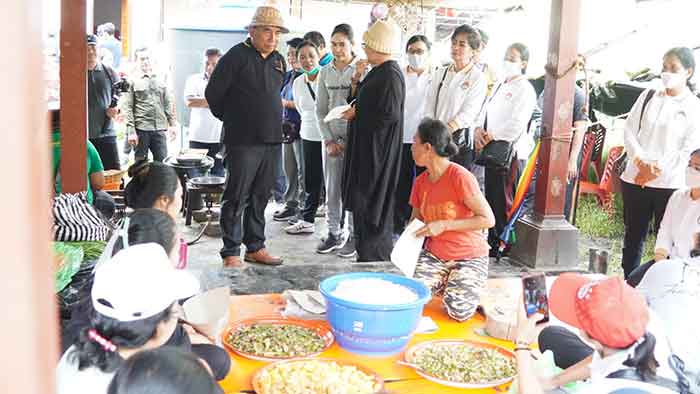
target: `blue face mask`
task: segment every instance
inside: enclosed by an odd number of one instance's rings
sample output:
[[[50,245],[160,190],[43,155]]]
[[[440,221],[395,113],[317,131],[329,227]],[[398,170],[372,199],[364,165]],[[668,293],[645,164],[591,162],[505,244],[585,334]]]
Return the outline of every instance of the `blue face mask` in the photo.
[[[321,67],[317,66],[311,70],[305,70],[304,73],[308,76],[314,76],[318,74],[320,70],[320,68]]]
[[[319,63],[321,67],[325,66],[330,63],[334,60],[333,54],[329,52],[321,59]]]

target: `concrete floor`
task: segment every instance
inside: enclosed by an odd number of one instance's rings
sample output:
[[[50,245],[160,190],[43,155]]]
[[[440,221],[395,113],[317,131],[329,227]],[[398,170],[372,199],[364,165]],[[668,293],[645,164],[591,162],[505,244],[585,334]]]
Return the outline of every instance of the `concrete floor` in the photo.
[[[222,243],[221,238],[214,238],[204,235],[200,241],[189,248],[188,261],[188,268],[199,276],[204,290],[221,286],[230,285],[232,294],[246,294],[279,293],[289,289],[317,289],[320,281],[330,276],[341,273],[364,271],[400,273],[393,265],[387,262],[369,263],[358,263],[353,260],[343,259],[333,255],[322,255],[315,252],[318,241],[328,232],[325,218],[316,220],[316,233],[305,235],[288,235],[283,230],[288,224],[272,221],[272,213],[280,207],[272,202],[266,209],[267,223],[266,227],[267,249],[273,254],[281,256],[285,259],[283,266],[274,267],[245,263],[244,267],[237,269],[223,269],[219,253]],[[499,263],[493,261],[490,267],[490,276],[494,277],[519,275],[523,269],[503,262]],[[194,239],[201,225],[195,222],[187,228],[182,220],[181,226],[186,240]]]

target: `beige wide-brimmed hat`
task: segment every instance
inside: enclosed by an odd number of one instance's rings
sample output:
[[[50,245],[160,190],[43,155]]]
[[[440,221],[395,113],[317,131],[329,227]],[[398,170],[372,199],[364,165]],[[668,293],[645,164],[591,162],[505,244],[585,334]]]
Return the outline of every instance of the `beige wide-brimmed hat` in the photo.
[[[375,22],[363,35],[364,44],[369,48],[377,52],[385,54],[393,54],[399,52],[401,34],[399,28],[391,19],[387,20],[382,20],[380,19]]]
[[[261,6],[257,8],[252,20],[250,24],[246,28],[261,26],[270,26],[277,27],[281,29],[282,33],[289,33],[289,29],[285,25],[284,20],[280,12],[277,8],[269,6]]]

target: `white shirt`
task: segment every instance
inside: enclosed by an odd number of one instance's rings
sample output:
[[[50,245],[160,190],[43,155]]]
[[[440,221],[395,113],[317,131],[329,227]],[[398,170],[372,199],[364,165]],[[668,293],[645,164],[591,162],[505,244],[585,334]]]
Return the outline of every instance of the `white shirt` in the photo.
[[[189,128],[189,140],[204,143],[219,143],[221,138],[222,122],[213,116],[209,108],[191,108]],[[184,94],[185,102],[190,97],[204,98],[204,95],[208,80],[203,73],[190,75],[185,84]]]
[[[300,134],[303,139],[309,141],[323,141],[321,132],[319,128],[318,120],[316,112],[316,103],[309,90],[307,83],[308,82],[315,93],[318,94],[318,77],[312,82],[308,81],[306,74],[296,78],[293,84],[293,92],[294,102],[297,109],[301,116]]]
[[[667,251],[670,259],[681,258],[689,258],[691,249],[693,249],[693,238],[694,234],[700,232],[700,200],[692,200],[689,189],[680,189],[673,193],[668,202],[657,236],[655,249],[661,248]]]
[[[621,177],[624,182],[635,184],[634,180],[638,173],[638,168],[633,162],[636,157],[646,163],[656,165],[661,171],[660,176],[644,186],[649,187],[673,189],[683,188],[686,183],[685,171],[692,151],[700,147],[700,100],[691,93],[689,89],[685,89],[680,95],[673,97],[668,96],[662,91],[656,93],[648,103],[642,118],[640,131],[639,125],[641,108],[648,91],[643,92],[634,104],[626,121],[624,133],[625,149],[628,154],[628,163],[624,172]]]
[[[114,373],[107,373],[100,371],[97,367],[92,367],[79,371],[77,363],[72,362],[72,357],[68,357],[74,350],[76,346],[71,346],[62,356],[58,364],[56,371],[56,394],[106,394],[108,386],[113,377]]]
[[[650,306],[662,322],[667,333],[671,351],[682,359],[686,366],[686,370],[696,374],[700,372],[700,337],[697,333],[697,328],[700,324],[700,316],[697,312],[700,308],[700,258],[684,259],[667,260],[653,264],[639,284],[637,288],[646,298]],[[662,360],[656,360],[663,364]]]
[[[493,136],[494,140],[502,140],[515,143],[514,147],[520,160],[527,160],[534,146],[534,137],[527,133],[527,127],[537,103],[537,98],[534,88],[527,78],[522,75],[509,82],[502,82],[496,85],[478,120],[478,125],[483,126],[486,120],[487,131]]]
[[[466,68],[455,74],[454,65],[445,67],[438,68],[432,79],[426,102],[425,116],[443,121],[447,124],[454,121],[459,129],[468,128],[472,129],[484,102],[488,88],[487,77],[476,67],[472,67],[466,72]],[[444,75],[445,77],[440,89],[440,85]],[[438,98],[438,90],[440,90]]]
[[[614,379],[604,378],[581,389],[576,391],[576,394],[603,394],[616,393],[623,394],[627,393],[642,394],[676,394],[676,392],[650,383],[621,379]]]
[[[668,364],[668,359],[671,353],[665,327],[653,309],[649,313],[650,318],[647,327],[647,331],[655,337],[656,341],[654,352],[654,356],[659,364],[656,375],[676,381],[677,377]],[[609,375],[617,371],[631,368],[623,364],[631,354],[632,356],[637,345],[633,345],[627,349],[610,356],[602,358],[597,351],[594,351],[592,361],[589,367],[591,372],[591,376],[590,380],[594,385],[598,383]]]
[[[413,72],[408,72],[407,68],[405,65],[403,69],[406,87],[406,94],[404,108],[404,143],[413,143],[414,136],[421,121],[425,116],[425,111],[428,93],[432,81],[433,75],[430,70],[426,70],[420,75]]]

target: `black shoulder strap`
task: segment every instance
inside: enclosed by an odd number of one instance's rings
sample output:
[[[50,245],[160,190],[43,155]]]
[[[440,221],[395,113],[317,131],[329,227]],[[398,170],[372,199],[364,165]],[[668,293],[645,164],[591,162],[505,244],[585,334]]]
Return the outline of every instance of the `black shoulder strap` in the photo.
[[[643,380],[636,371],[635,369],[631,368],[626,368],[614,372],[608,375],[607,378],[616,379],[620,379],[632,381],[641,382],[658,386],[662,387],[675,392],[679,392],[679,387],[678,383],[670,379],[658,376],[657,376],[652,380]]]
[[[308,88],[313,100],[316,101],[316,95],[311,85],[307,80],[306,83],[306,84]]]
[[[486,105],[493,99],[499,90],[503,83],[499,83],[494,90],[490,96],[485,98],[482,104],[479,114],[486,109]],[[483,128],[484,130],[488,130],[488,124],[487,126],[488,118],[488,111],[484,116],[484,121]]]
[[[102,66],[105,71],[110,82],[110,88],[115,84],[118,78],[117,73],[110,67],[104,64],[102,64]]]
[[[653,97],[656,92],[652,89],[648,90],[643,102],[640,114],[638,129],[638,135],[641,131],[642,120],[647,106],[650,101]]]
[[[441,80],[439,84],[437,89],[435,101],[434,115],[437,119],[437,112],[439,100],[439,96],[448,72],[451,66],[447,66],[444,72]]]

